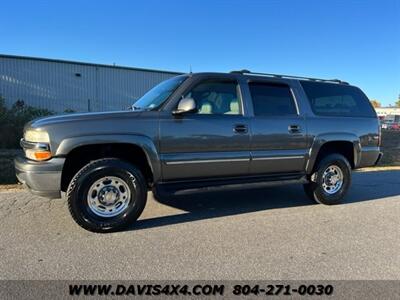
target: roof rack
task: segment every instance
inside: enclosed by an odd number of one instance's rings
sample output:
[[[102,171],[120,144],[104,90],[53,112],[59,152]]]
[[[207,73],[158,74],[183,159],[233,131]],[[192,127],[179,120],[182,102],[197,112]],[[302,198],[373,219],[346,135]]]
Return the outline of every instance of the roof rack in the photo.
[[[307,77],[299,76],[295,76],[279,74],[264,73],[258,72],[252,72],[248,70],[244,69],[242,70],[232,71],[229,73],[244,74],[258,75],[279,78],[298,79],[305,80],[321,82],[330,82],[344,84],[349,84],[348,82],[342,81],[338,79],[324,79]]]

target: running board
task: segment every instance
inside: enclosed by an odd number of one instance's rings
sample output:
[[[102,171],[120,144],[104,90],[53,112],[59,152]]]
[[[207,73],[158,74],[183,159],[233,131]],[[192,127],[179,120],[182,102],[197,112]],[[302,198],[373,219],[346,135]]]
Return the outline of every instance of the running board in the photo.
[[[306,176],[303,176],[294,178],[291,176],[288,178],[277,178],[276,180],[266,179],[259,178],[252,181],[240,180],[218,180],[211,183],[206,181],[202,182],[197,182],[165,183],[157,184],[157,188],[160,193],[166,193],[170,195],[182,195],[196,193],[201,192],[234,190],[243,189],[253,189],[274,186],[286,185],[293,184],[304,184],[309,182]]]

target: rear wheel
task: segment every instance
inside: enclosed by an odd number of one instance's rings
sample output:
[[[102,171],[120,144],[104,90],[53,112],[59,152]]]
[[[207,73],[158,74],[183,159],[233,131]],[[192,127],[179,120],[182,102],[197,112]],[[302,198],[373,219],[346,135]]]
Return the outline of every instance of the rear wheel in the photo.
[[[304,190],[308,197],[317,202],[322,204],[331,205],[341,203],[351,183],[351,166],[345,157],[339,154],[330,154],[324,158],[319,162],[315,171],[311,177],[310,183],[304,185]]]
[[[147,187],[143,176],[139,169],[128,163],[117,159],[110,158],[93,161],[86,165],[74,176],[69,185],[67,192],[67,197],[69,209],[72,216],[78,225],[90,231],[97,232],[108,232],[121,229],[133,223],[141,214],[145,206],[147,198]]]

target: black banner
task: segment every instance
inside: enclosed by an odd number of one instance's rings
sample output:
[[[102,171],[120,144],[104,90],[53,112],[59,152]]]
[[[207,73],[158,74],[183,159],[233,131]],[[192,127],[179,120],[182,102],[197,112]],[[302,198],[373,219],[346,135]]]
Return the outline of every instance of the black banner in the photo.
[[[0,281],[0,299],[46,299],[97,298],[116,298],[173,299],[263,299],[267,298],[276,299],[308,299],[309,297],[327,299],[400,299],[400,281],[274,281],[155,281],[37,281],[33,280],[27,281],[7,281]]]

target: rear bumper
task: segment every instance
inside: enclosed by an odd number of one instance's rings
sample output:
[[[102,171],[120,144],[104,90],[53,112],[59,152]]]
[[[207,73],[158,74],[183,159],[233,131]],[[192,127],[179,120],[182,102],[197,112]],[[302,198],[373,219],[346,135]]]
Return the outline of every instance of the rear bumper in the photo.
[[[375,167],[377,165],[383,156],[383,153],[381,152],[380,151],[377,159],[374,165]]]
[[[54,158],[47,161],[37,162],[21,157],[17,157],[14,162],[17,179],[28,188],[34,194],[48,198],[61,198],[61,178],[62,170],[65,160],[64,158]]]
[[[383,155],[383,153],[381,152],[379,147],[363,147],[361,154],[360,161],[357,167],[357,168],[368,167],[374,166],[379,162]]]

